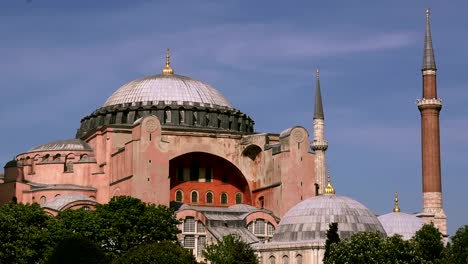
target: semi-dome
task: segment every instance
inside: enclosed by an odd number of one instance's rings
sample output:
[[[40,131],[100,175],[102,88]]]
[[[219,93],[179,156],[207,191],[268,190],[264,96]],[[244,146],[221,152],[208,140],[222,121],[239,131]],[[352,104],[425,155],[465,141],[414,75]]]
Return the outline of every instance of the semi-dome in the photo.
[[[132,81],[122,86],[111,95],[104,104],[104,107],[118,104],[144,102],[152,102],[155,104],[162,101],[166,104],[176,104],[180,105],[197,103],[201,106],[233,108],[226,98],[218,91],[214,88],[207,84],[202,82],[185,76],[173,74],[159,74]]]
[[[76,150],[80,150],[91,151],[92,150],[90,146],[85,142],[79,139],[66,139],[68,140],[63,140],[51,142],[33,147],[27,152],[48,151],[61,151]]]
[[[334,190],[330,187],[326,194],[309,198],[301,202],[292,208],[285,214],[280,223],[278,228],[273,237],[273,242],[301,242],[322,241],[326,241],[326,233],[329,228],[329,223],[338,223],[338,231],[340,238],[345,239],[351,237],[354,233],[367,231],[374,232],[378,232],[385,235],[384,229],[374,213],[360,203],[348,197],[334,194]]]
[[[400,211],[398,196],[398,193],[395,193],[395,198],[394,200],[395,204],[393,212],[383,215],[379,216],[378,218],[385,230],[388,236],[392,236],[396,234],[402,235],[403,239],[408,240],[412,238],[419,229],[423,226],[425,222],[420,218],[419,218],[414,215],[401,212]]]
[[[98,128],[104,126],[111,126],[126,127],[133,126],[135,121],[142,117],[150,115],[157,116],[163,129],[182,130],[212,131],[237,134],[253,133],[254,121],[248,116],[233,107],[221,93],[206,83],[184,76],[175,74],[170,64],[170,56],[167,50],[166,59],[166,64],[161,74],[153,75],[132,81],[120,87],[106,101],[103,106],[81,120],[81,125],[76,134],[76,138],[85,138]]]

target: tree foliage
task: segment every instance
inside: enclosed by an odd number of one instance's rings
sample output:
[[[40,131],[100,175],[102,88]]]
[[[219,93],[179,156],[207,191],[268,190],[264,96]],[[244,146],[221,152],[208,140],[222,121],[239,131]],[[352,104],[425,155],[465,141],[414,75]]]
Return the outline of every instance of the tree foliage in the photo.
[[[443,256],[444,249],[444,245],[442,239],[442,235],[440,231],[432,224],[426,224],[418,231],[416,233],[412,240],[414,244],[418,256],[425,263],[441,263]]]
[[[219,243],[210,245],[206,248],[203,254],[207,260],[211,261],[212,264],[258,264],[258,259],[253,250],[248,244],[241,240],[239,236],[231,234],[223,237]]]
[[[326,233],[327,238],[325,246],[324,261],[329,257],[330,252],[330,248],[332,244],[338,243],[340,242],[340,238],[338,232],[338,223],[330,223],[329,228],[327,231],[327,235]]]
[[[35,263],[41,260],[48,246],[42,241],[45,236],[45,228],[49,218],[38,204],[21,204],[9,203],[0,207],[0,263]]]
[[[95,212],[100,220],[100,238],[104,238],[102,242],[105,251],[111,256],[116,257],[141,244],[163,241],[177,241],[177,234],[179,231],[177,227],[178,222],[175,217],[173,210],[161,205],[156,206],[143,203],[141,200],[127,196],[119,196],[114,198],[107,204],[98,206]]]
[[[177,242],[164,241],[162,242],[152,243],[148,244],[144,244],[133,248],[123,255],[114,261],[113,264],[157,264],[161,263],[172,264],[195,264],[197,263],[194,256],[186,249],[180,246]]]
[[[64,263],[71,264],[80,264],[84,263],[91,264],[105,264],[109,262],[100,247],[90,240],[79,235],[69,235],[61,240],[56,246],[51,254],[45,263],[48,264],[60,264]]]
[[[423,226],[410,241],[403,240],[401,236],[397,235],[390,237],[385,237],[377,233],[364,232],[355,234],[349,239],[331,245],[330,248],[328,258],[324,259],[324,264],[359,263],[389,263],[410,264],[423,263],[427,264],[436,263],[457,263],[455,262],[448,262],[444,258],[444,247],[441,233],[431,224]]]
[[[468,263],[468,225],[465,225],[457,230],[454,236],[451,237],[451,244],[447,248],[447,258],[446,263],[459,264],[464,264]]]

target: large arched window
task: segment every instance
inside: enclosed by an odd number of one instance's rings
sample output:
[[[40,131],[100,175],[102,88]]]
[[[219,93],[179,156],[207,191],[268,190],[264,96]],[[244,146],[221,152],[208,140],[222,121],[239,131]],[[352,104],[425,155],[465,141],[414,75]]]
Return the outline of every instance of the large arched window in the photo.
[[[211,192],[207,192],[206,197],[206,203],[208,204],[212,204],[213,202],[213,193]]]
[[[289,264],[289,257],[286,255],[285,254],[282,258],[282,264]]]
[[[181,190],[177,190],[175,194],[175,201],[178,202],[183,202],[183,192]]]
[[[164,112],[164,117],[165,123],[171,123],[172,121],[171,115],[171,111],[168,107]]]
[[[224,193],[224,191],[221,195],[221,204],[226,205],[228,202],[228,198],[227,193]]]
[[[196,191],[192,191],[191,194],[191,202],[194,203],[198,203],[198,192]]]
[[[240,193],[236,193],[236,197],[235,198],[236,204],[241,204],[242,202],[242,194]]]

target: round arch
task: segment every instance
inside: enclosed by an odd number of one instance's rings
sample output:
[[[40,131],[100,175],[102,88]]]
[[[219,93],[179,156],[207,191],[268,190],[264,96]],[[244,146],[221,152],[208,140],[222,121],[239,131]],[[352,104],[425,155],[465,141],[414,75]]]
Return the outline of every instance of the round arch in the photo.
[[[189,152],[173,158],[169,162],[170,193],[171,201],[174,201],[175,193],[177,190],[181,190],[188,195],[194,191],[198,191],[198,205],[223,206],[235,205],[235,198],[237,193],[241,193],[243,203],[248,204],[252,203],[251,196],[252,198],[250,184],[241,171],[231,161],[216,155],[204,152]],[[230,198],[226,204],[222,204],[216,197],[220,197],[221,193],[226,193]],[[207,193],[212,193],[214,198],[212,203],[207,203],[205,198]],[[185,195],[182,203],[191,204],[192,202],[189,196]]]

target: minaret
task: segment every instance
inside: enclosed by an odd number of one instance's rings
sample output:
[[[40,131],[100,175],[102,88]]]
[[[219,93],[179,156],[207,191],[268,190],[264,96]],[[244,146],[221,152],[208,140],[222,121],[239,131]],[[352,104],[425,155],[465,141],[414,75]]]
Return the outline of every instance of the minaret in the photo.
[[[313,119],[314,133],[314,138],[311,147],[315,154],[315,171],[316,183],[318,186],[318,194],[323,194],[325,187],[327,183],[326,178],[326,167],[325,152],[328,147],[328,143],[324,137],[324,113],[322,104],[322,100],[320,86],[320,74],[319,69],[317,69],[316,78],[315,110]]]
[[[430,26],[430,12],[428,8],[426,11],[426,28],[424,48],[424,55],[422,68],[423,84],[423,92],[422,99],[418,100],[418,106],[421,116],[421,135],[422,157],[422,174],[423,196],[423,213],[427,222],[433,221],[435,225],[445,237],[447,234],[446,216],[443,209],[441,181],[440,137],[439,126],[439,113],[442,108],[442,101],[437,96],[436,69]]]

